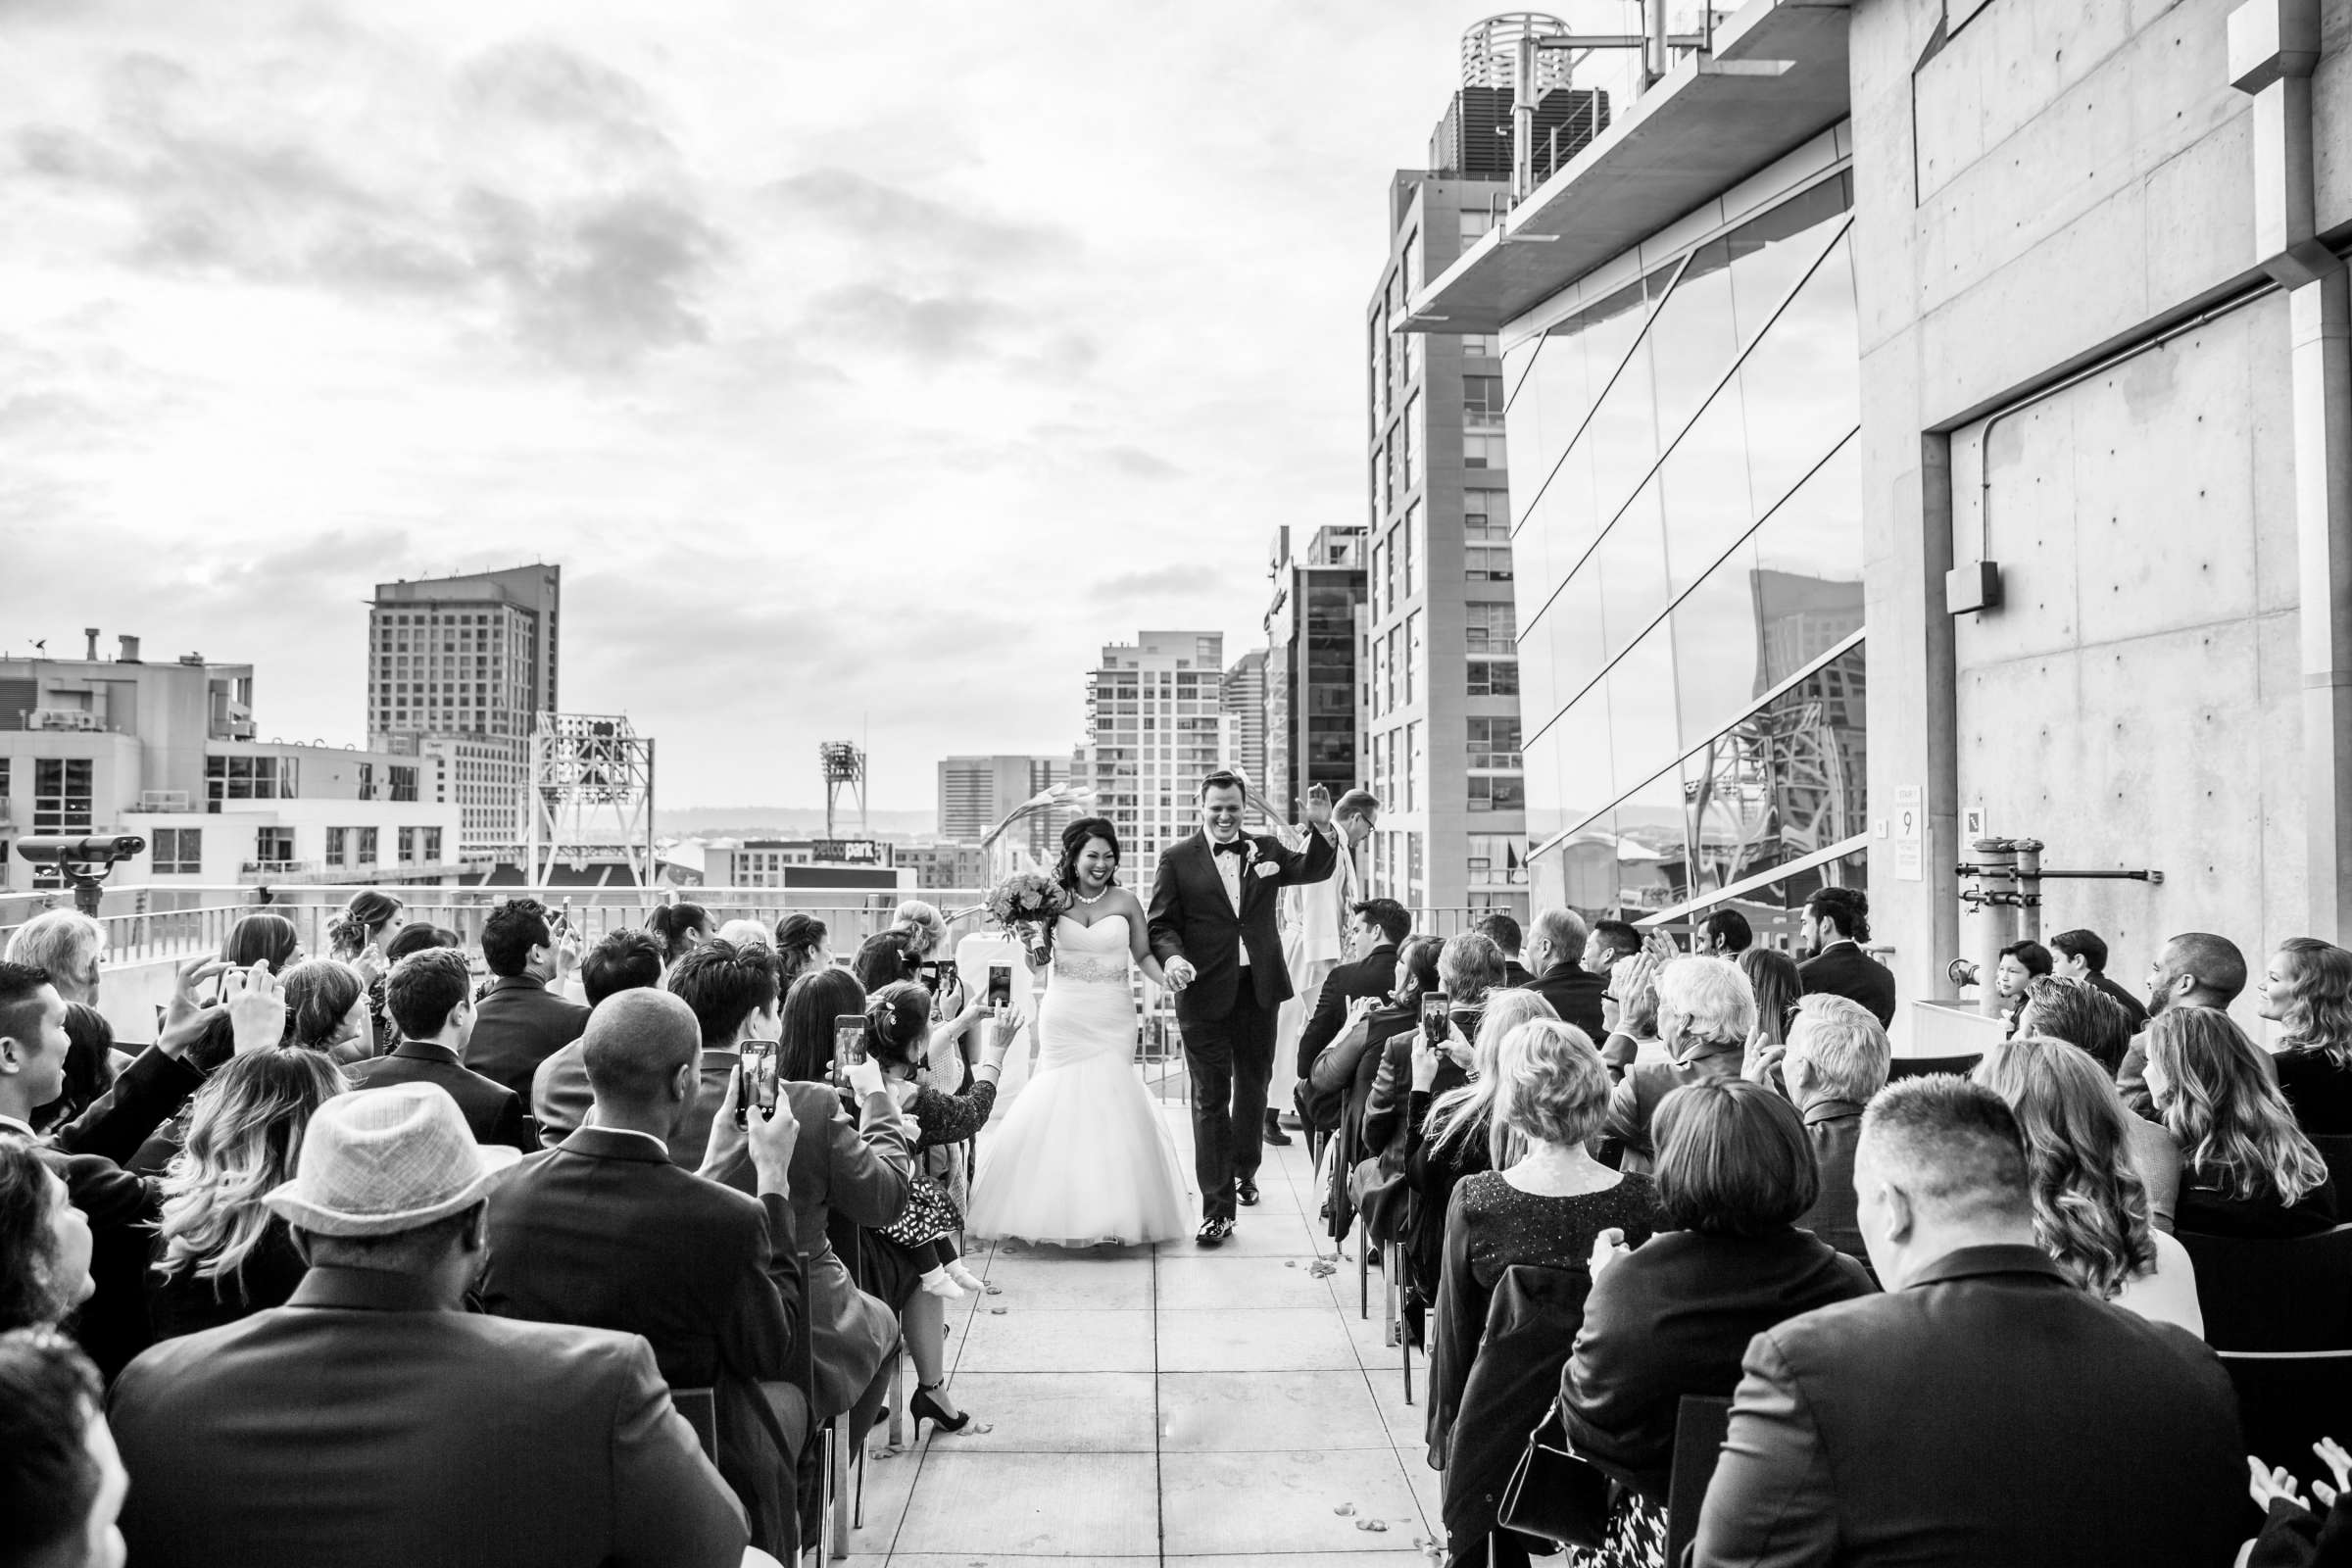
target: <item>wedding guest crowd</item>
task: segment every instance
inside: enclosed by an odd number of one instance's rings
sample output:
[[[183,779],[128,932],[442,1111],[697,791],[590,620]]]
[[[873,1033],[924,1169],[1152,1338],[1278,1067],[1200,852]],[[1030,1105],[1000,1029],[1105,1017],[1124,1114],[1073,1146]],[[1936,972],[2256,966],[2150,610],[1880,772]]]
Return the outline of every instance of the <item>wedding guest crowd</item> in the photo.
[[[1011,1038],[946,967],[948,918],[910,900],[844,964],[807,914],[768,926],[675,902],[590,946],[537,900],[503,900],[480,925],[481,991],[457,935],[361,889],[311,956],[284,913],[255,909],[176,975],[149,1045],[118,1043],[102,1012],[106,927],[62,909],[17,927],[0,961],[0,1504],[13,1560],[47,1563],[675,1564],[788,1562],[816,1542],[828,1435],[861,1453],[908,1355],[915,1436],[971,1430],[949,1377],[944,1303],[978,1289],[960,1236],[973,1140],[986,1138]],[[2108,944],[2087,929],[2012,947],[1995,976],[2006,1021],[1982,1057],[1908,1077],[1892,974],[1870,954],[1867,897],[1825,886],[1793,921],[1809,956],[1792,958],[1766,922],[1718,908],[1689,940],[1562,907],[1483,918],[1441,942],[1391,899],[1344,904],[1347,946],[1300,1013],[1294,1111],[1330,1174],[1324,1220],[1396,1278],[1399,1334],[1427,1351],[1425,1455],[1437,1469],[1449,1564],[1522,1564],[1551,1530],[1575,1566],[1662,1564],[1678,1531],[1693,1563],[2222,1563],[2328,1560],[2352,1455],[2325,1441],[2308,1506],[2288,1452],[2246,1451],[2272,1432],[2204,1337],[2212,1303],[2234,1290],[2207,1244],[2295,1250],[2337,1226],[2336,1140],[2352,1133],[2352,952],[2300,936],[2272,946],[2255,997],[2276,1051],[2230,1016],[2250,968],[2228,938],[2185,932],[2156,949],[2143,1011],[2107,977]],[[1575,1478],[1537,1510],[1514,1483],[1545,1431]],[[1680,1477],[1694,1408],[1728,1425],[1690,1504]]]

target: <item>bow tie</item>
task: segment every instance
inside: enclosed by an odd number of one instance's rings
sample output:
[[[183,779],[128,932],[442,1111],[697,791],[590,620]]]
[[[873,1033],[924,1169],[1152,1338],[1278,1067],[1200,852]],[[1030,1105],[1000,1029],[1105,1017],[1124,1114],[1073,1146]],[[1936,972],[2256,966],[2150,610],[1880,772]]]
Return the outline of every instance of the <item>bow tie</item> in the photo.
[[[1216,855],[1226,855],[1240,857],[1246,853],[1246,840],[1238,839],[1228,844],[1212,844],[1212,853]]]

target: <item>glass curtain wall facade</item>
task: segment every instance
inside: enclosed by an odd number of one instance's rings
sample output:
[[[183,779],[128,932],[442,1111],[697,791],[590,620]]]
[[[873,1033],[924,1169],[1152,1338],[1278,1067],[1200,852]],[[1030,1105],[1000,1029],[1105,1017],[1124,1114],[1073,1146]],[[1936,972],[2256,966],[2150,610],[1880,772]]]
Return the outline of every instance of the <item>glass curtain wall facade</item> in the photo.
[[[1639,917],[1789,865],[1788,877],[1746,896],[1772,905],[1802,897],[1825,878],[1854,884],[1863,857],[1831,853],[1864,833],[1864,597],[1857,443],[1859,374],[1849,240],[1851,178],[1841,171],[1516,344],[1505,354],[1507,437],[1526,499],[1513,524],[1525,763],[1537,908],[1556,901]]]

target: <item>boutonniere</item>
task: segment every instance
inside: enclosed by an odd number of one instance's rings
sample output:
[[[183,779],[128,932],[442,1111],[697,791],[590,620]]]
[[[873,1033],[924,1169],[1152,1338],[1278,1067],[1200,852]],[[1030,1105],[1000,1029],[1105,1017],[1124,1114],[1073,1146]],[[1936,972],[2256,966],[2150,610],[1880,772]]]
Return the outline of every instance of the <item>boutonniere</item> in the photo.
[[[1259,847],[1252,839],[1248,845],[1245,857],[1246,864],[1260,878],[1267,878],[1279,875],[1281,870],[1279,865],[1270,861],[1261,862]]]

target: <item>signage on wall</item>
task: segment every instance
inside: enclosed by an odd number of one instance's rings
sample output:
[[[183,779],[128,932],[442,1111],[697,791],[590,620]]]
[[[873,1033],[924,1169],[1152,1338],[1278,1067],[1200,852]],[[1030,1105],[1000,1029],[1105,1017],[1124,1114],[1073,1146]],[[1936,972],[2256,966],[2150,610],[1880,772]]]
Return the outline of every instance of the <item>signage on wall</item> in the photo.
[[[1924,879],[1923,843],[1924,793],[1919,785],[1907,785],[1894,788],[1894,871],[1898,880],[1919,881]]]
[[[886,863],[881,843],[871,839],[827,839],[811,841],[811,860],[821,863],[862,865],[881,865]]]
[[[1978,805],[1964,808],[1961,838],[1965,845],[1972,845],[1976,840],[1989,836],[1988,817],[1984,807]]]

